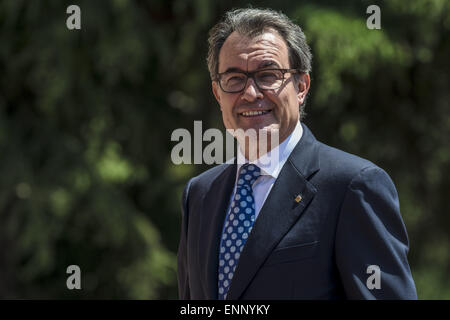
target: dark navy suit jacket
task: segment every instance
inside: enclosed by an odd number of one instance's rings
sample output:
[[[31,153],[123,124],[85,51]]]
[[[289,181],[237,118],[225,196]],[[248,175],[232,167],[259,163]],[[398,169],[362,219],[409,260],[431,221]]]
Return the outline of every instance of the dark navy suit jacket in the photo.
[[[308,128],[303,124],[303,136],[285,163],[262,208],[242,252],[226,299],[416,299],[417,295],[407,258],[409,246],[407,233],[400,214],[398,197],[394,184],[385,171],[368,161],[318,142]],[[236,164],[221,164],[191,179],[187,184],[182,197],[182,224],[178,255],[178,282],[180,299],[218,299],[218,260],[221,232],[236,176]],[[380,269],[380,288],[369,289],[366,282],[373,272],[366,272],[369,265],[377,265]],[[294,199],[299,193],[303,199],[299,202]]]

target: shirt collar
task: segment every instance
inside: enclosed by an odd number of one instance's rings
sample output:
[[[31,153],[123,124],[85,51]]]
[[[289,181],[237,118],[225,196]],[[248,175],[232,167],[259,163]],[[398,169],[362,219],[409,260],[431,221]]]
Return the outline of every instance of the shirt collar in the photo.
[[[238,176],[240,168],[244,163],[248,162],[257,165],[261,170],[261,175],[268,175],[276,179],[289,156],[301,138],[303,133],[303,129],[299,120],[293,131],[283,142],[273,149],[259,158],[253,161],[248,161],[242,153],[240,148],[238,144],[237,159],[237,176]]]

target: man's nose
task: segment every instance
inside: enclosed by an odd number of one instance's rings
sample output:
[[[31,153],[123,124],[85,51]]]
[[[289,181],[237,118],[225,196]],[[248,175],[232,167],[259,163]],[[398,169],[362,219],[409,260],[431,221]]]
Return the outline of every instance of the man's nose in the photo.
[[[243,96],[242,98],[248,101],[254,101],[254,100],[263,98],[263,94],[259,88],[257,86],[253,78],[249,77],[247,81],[246,86],[244,89]]]

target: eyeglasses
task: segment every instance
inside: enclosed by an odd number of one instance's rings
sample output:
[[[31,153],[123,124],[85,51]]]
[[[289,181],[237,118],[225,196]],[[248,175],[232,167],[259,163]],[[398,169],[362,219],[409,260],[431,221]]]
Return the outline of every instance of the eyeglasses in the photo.
[[[231,71],[218,74],[216,81],[218,81],[221,88],[224,92],[231,93],[237,93],[243,91],[246,86],[249,77],[253,79],[259,90],[272,90],[280,88],[285,80],[284,75],[287,73],[301,73],[298,69],[263,69],[251,72],[239,71]]]

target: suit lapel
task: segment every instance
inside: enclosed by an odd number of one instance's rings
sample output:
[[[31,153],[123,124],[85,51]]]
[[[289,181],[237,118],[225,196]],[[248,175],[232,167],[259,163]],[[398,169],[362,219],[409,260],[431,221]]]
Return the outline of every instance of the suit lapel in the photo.
[[[285,163],[266,200],[256,221],[242,252],[227,295],[227,299],[238,300],[268,256],[290,229],[300,218],[316,192],[316,188],[307,180],[310,176],[319,170],[319,165],[317,147],[318,143],[307,127],[303,124],[303,136]],[[225,214],[223,214],[221,220],[216,222],[220,225],[220,232]],[[300,202],[295,201],[296,195],[301,195],[302,199]],[[214,251],[214,257],[217,266],[217,251]],[[217,276],[216,277],[215,285],[217,291]],[[217,273],[217,267],[213,270]]]
[[[199,243],[199,247],[203,247],[204,250],[201,256],[201,265],[204,269],[205,278],[203,285],[207,295],[206,299],[218,299],[218,256],[221,236],[222,234],[223,223],[225,219],[226,213],[234,186],[237,167],[235,163],[227,167],[212,183],[204,198],[203,212],[201,216],[201,231],[202,235],[199,239],[205,239],[204,243]]]

